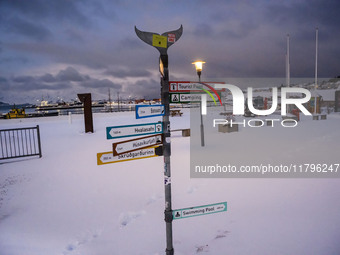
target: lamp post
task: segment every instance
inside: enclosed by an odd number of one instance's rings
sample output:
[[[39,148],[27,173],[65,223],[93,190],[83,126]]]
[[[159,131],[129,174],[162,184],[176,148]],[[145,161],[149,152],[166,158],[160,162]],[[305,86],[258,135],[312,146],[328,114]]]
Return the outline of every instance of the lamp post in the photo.
[[[317,90],[316,92],[318,85],[317,78],[318,66],[317,68],[318,56],[318,28],[316,28],[316,42],[315,59],[315,83],[314,90],[315,94],[314,109],[314,115],[318,114],[317,113]]]
[[[203,147],[205,146],[204,137],[204,128],[203,124],[202,107],[202,99],[200,102],[200,118],[201,122],[200,126],[201,140],[201,146]],[[203,65],[206,62],[200,61],[194,61],[196,62],[191,63],[195,65],[196,70],[199,80],[200,83],[201,81],[201,76]]]

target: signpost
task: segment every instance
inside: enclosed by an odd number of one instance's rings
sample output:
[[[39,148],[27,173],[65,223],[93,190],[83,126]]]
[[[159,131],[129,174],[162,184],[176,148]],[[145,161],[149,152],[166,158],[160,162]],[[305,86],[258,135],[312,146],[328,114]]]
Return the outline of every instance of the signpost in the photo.
[[[163,118],[163,125],[164,129],[163,134],[163,143],[164,165],[164,177],[165,199],[165,209],[164,214],[166,225],[166,255],[174,255],[172,232],[172,219],[173,221],[172,212],[171,189],[171,182],[170,157],[171,153],[170,134],[170,123],[169,118],[170,114],[169,91],[169,82],[168,59],[167,51],[169,47],[179,40],[183,32],[183,28],[182,25],[179,29],[163,33],[162,35],[152,32],[140,31],[135,26],[135,31],[137,35],[141,40],[157,49],[160,53],[159,68],[161,75],[161,99],[165,112]]]
[[[135,114],[136,112],[136,119],[152,117],[159,116],[164,116],[165,112],[165,110],[164,105],[136,105]]]
[[[167,32],[161,35],[150,32],[140,31],[135,26],[135,31],[137,35],[141,40],[157,49],[160,53],[159,66],[159,70],[161,74],[161,97],[162,105],[140,105],[136,106],[136,119],[159,116],[163,116],[162,122],[108,127],[106,129],[107,139],[112,139],[144,135],[150,135],[139,138],[112,143],[113,151],[107,152],[97,153],[97,164],[101,165],[154,157],[159,156],[164,156],[164,178],[165,202],[164,219],[166,223],[166,255],[174,255],[172,231],[172,220],[214,213],[222,212],[227,210],[227,202],[176,210],[172,210],[171,191],[171,181],[170,158],[171,154],[170,131],[170,123],[169,119],[170,113],[170,102],[185,102],[200,101],[201,97],[205,96],[203,92],[207,93],[213,98],[212,94],[207,90],[198,86],[203,85],[214,91],[215,95],[219,96],[216,90],[206,83],[196,84],[189,82],[173,82],[171,91],[175,94],[169,94],[169,78],[167,49],[181,37],[183,30],[182,25],[179,29]],[[196,94],[189,94],[193,90],[197,89]],[[214,97],[213,101],[217,100]]]
[[[157,145],[162,144],[162,135],[160,134],[158,135],[153,135],[144,137],[116,143],[113,143],[113,155],[116,156],[129,152],[130,152]]]
[[[144,135],[157,134],[161,134],[163,131],[163,126],[161,122],[156,123],[141,124],[131,125],[119,126],[107,127],[106,129],[107,139],[111,139],[127,137]]]
[[[182,26],[177,30],[171,31],[164,33],[161,35],[155,33],[142,31],[139,30],[135,27],[136,34],[141,40],[150,45],[155,47],[160,53],[159,70],[161,74],[161,99],[164,106],[162,142],[163,140],[164,170],[165,205],[164,217],[166,224],[166,255],[174,255],[172,231],[172,223],[173,219],[183,218],[226,211],[227,209],[227,204],[226,202],[191,208],[176,210],[172,211],[171,190],[171,181],[170,158],[171,153],[170,132],[170,123],[169,119],[170,113],[170,101],[176,101],[176,97],[171,99],[169,91],[169,81],[168,60],[167,49],[181,37],[183,30]],[[115,147],[114,151],[119,147],[122,151],[131,149],[131,144],[134,141],[130,140],[119,144]],[[178,91],[178,82],[176,90],[175,89],[171,92],[177,92],[179,102],[181,102],[181,94],[187,92],[191,92],[191,90],[187,91],[183,90]],[[206,93],[210,91],[198,88],[199,92],[202,92],[198,95],[200,99],[202,93]],[[149,117],[148,112],[144,115],[136,112],[136,118],[142,116]],[[146,138],[139,139],[142,144],[147,142]],[[188,102],[192,101],[192,94]],[[207,85],[205,85],[213,90],[215,89]],[[189,94],[185,94],[186,98]],[[216,90],[213,92],[217,93]]]
[[[162,146],[155,146],[149,148],[143,149],[136,151],[126,153],[116,156],[113,155],[112,151],[107,152],[97,153],[97,165],[101,165],[120,162],[149,158],[154,157],[161,156],[162,153],[158,152],[162,149]]]
[[[227,202],[223,202],[221,203],[212,204],[188,208],[173,210],[173,218],[176,219],[181,219],[185,218],[198,216],[205,215],[227,211]]]

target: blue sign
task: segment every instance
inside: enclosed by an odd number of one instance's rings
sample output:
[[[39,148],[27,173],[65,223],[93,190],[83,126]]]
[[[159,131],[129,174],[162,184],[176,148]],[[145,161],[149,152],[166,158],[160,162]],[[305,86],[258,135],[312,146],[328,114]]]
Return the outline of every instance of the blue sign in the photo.
[[[136,119],[145,118],[151,117],[162,116],[165,114],[165,110],[164,105],[136,105],[136,110],[135,108],[136,115]]]
[[[159,134],[163,133],[163,126],[162,122],[159,122],[155,123],[151,123],[143,124],[131,125],[119,126],[107,127],[106,130],[107,135],[107,139],[111,139],[127,137],[143,135]]]

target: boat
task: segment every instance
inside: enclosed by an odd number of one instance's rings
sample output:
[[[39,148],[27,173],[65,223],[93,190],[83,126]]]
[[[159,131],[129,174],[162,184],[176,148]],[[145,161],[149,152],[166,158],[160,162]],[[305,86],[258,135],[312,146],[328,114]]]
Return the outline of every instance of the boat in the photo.
[[[2,118],[8,119],[25,118],[41,117],[54,116],[58,116],[58,112],[49,112],[31,113],[27,113],[25,112],[25,108],[18,108],[14,107],[7,113],[2,116]]]
[[[24,108],[20,109],[18,108],[15,108],[11,109],[6,115],[5,113],[5,118],[8,119],[19,118],[23,118],[27,117],[27,113],[26,115],[25,110]]]

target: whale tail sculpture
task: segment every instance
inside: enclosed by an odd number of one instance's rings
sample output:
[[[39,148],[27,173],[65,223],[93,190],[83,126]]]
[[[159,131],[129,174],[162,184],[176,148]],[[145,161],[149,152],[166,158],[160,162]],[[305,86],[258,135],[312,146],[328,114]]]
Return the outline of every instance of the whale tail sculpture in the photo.
[[[167,53],[167,49],[177,41],[181,36],[183,32],[183,26],[181,25],[179,29],[171,31],[166,32],[161,35],[157,33],[143,31],[139,30],[135,25],[135,31],[137,35],[141,40],[150,45],[158,49],[161,55],[166,55]]]

